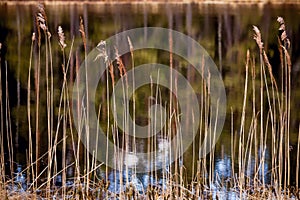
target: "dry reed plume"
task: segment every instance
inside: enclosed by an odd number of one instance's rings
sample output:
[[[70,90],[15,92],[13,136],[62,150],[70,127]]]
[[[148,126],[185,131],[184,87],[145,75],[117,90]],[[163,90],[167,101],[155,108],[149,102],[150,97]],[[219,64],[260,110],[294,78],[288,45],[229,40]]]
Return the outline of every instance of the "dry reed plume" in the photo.
[[[12,192],[12,187],[15,183],[14,166],[10,166],[10,178],[5,174],[4,141],[2,134],[0,138],[0,198],[19,198],[23,195],[30,199],[44,198],[51,199],[54,195],[58,198],[91,199],[115,198],[124,199],[209,199],[220,198],[220,191],[224,188],[233,191],[237,198],[256,199],[276,199],[299,198],[299,188],[300,126],[298,138],[296,170],[290,166],[290,148],[291,72],[292,64],[289,52],[290,42],[287,35],[285,22],[282,17],[278,17],[279,27],[279,47],[281,67],[281,84],[276,80],[262,40],[262,36],[258,27],[253,26],[254,38],[260,53],[247,51],[245,62],[245,78],[241,116],[237,119],[231,111],[230,137],[231,147],[231,171],[232,177],[227,180],[220,179],[219,174],[215,173],[215,148],[205,157],[200,159],[200,155],[194,143],[192,153],[192,177],[187,177],[187,171],[183,157],[171,164],[164,160],[169,168],[162,170],[161,174],[155,170],[148,173],[148,177],[153,177],[153,181],[141,192],[130,178],[137,178],[136,168],[129,173],[130,169],[126,166],[116,165],[112,173],[115,179],[118,172],[119,180],[112,183],[108,173],[110,169],[97,161],[98,149],[91,153],[82,146],[80,137],[89,137],[89,124],[84,122],[89,121],[88,68],[85,72],[86,84],[86,94],[77,107],[82,115],[83,121],[78,122],[78,127],[86,129],[86,136],[75,132],[72,116],[70,89],[68,79],[73,75],[70,71],[72,56],[78,63],[80,56],[73,51],[74,39],[67,48],[67,38],[61,26],[57,28],[58,45],[61,51],[62,80],[61,85],[55,86],[51,36],[44,7],[40,4],[35,16],[37,32],[32,34],[27,83],[27,110],[28,136],[27,165],[25,171],[27,175],[26,180],[27,187],[23,193]],[[101,41],[97,46],[100,55],[94,61],[102,57],[107,67],[105,80],[106,86],[102,91],[103,101],[99,107],[98,117],[105,119],[100,122],[106,124],[107,143],[111,139],[116,146],[136,154],[137,150],[137,141],[135,137],[131,138],[126,133],[129,129],[127,113],[132,110],[133,121],[136,122],[137,102],[136,97],[132,97],[132,105],[126,104],[123,122],[126,127],[121,131],[118,127],[118,123],[110,119],[118,114],[115,97],[109,96],[114,87],[117,80],[125,77],[126,82],[122,81],[123,97],[124,102],[129,99],[128,94],[131,86],[135,89],[134,74],[135,63],[134,54],[134,46],[128,36],[127,40],[130,52],[133,75],[133,83],[128,82],[127,75],[128,67],[119,54],[118,49],[114,48],[115,60],[109,60],[105,42]],[[153,104],[164,104],[166,108],[167,124],[162,130],[160,135],[147,138],[144,142],[145,149],[149,153],[158,149],[158,139],[164,139],[169,142],[174,137],[178,137],[180,116],[178,103],[171,92],[167,94],[169,102],[163,102],[163,91],[151,80],[149,92],[152,98],[148,100],[148,108]],[[208,134],[215,134],[210,125],[210,103],[211,78],[209,73],[207,83],[203,80],[199,83],[201,92],[200,101],[200,128],[195,133],[199,139],[199,145]],[[0,74],[0,85],[5,82],[6,88],[0,88],[0,109],[1,119],[6,118],[5,127],[11,127],[9,104],[7,74],[7,66],[1,66],[1,70],[5,69],[5,73]],[[79,31],[84,49],[84,59],[87,58],[88,40],[84,24],[84,20],[80,17],[79,24]],[[271,154],[270,185],[266,183],[265,174],[266,150],[270,147]],[[7,129],[8,146],[10,161],[13,161],[12,133]],[[175,67],[174,57],[172,53],[173,39],[170,34],[169,39],[170,54],[168,58],[171,69]],[[46,118],[46,138],[41,137],[41,116]],[[296,171],[296,186],[291,186],[291,169]],[[44,144],[42,139],[46,140],[47,152],[41,152],[40,145]],[[177,88],[177,80],[170,80],[170,88]],[[158,158],[149,156],[147,160],[149,167],[151,160],[155,162]],[[105,175],[100,177],[98,170],[105,167]],[[202,60],[201,68],[203,72],[206,64],[203,58],[197,58]],[[153,135],[154,127],[150,127],[147,135]],[[120,191],[108,190],[112,184]],[[115,155],[122,163],[124,155]],[[109,154],[108,149],[99,149],[106,153],[107,160]],[[42,169],[41,162],[45,159],[47,164]],[[41,102],[42,96],[46,98],[46,105]],[[155,121],[154,125],[163,124],[163,121]],[[1,134],[4,133],[4,124],[1,124]],[[73,169],[72,176],[68,174],[68,169]],[[239,123],[238,132],[235,128],[236,121]],[[79,86],[74,83],[73,88],[79,90]],[[61,178],[60,187],[55,183]],[[45,76],[44,85],[40,78]],[[252,109],[248,114],[247,106]],[[254,56],[258,54],[258,63]],[[55,96],[55,90],[61,92]],[[181,153],[180,147],[175,153]],[[6,92],[6,99],[1,99]],[[152,113],[147,113],[149,120]],[[248,128],[247,120],[251,122]],[[0,53],[2,47],[0,42]],[[45,113],[40,112],[44,109]]]

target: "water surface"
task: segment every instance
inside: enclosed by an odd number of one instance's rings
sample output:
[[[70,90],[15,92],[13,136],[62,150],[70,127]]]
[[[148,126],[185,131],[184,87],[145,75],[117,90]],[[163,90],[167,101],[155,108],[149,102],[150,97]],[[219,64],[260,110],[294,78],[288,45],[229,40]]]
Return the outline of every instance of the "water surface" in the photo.
[[[270,59],[275,77],[280,82],[280,76],[279,55],[277,41],[279,25],[276,20],[279,15],[285,19],[288,36],[291,42],[292,73],[291,116],[291,133],[290,137],[291,155],[291,167],[296,160],[299,113],[300,83],[299,79],[300,61],[300,5],[274,5],[270,4],[260,5],[235,5],[189,4],[91,4],[62,4],[57,5],[53,3],[45,5],[49,29],[52,35],[54,70],[55,92],[58,96],[60,92],[58,86],[62,84],[61,62],[62,56],[58,44],[57,27],[61,25],[66,35],[67,51],[70,50],[71,42],[74,38],[73,53],[70,62],[70,74],[68,78],[70,83],[74,80],[76,65],[84,60],[83,47],[79,30],[80,26],[79,19],[83,17],[86,34],[88,51],[92,49],[102,40],[122,31],[140,27],[161,27],[173,29],[184,33],[196,40],[205,48],[220,70],[226,89],[228,104],[226,122],[221,136],[215,148],[215,173],[224,178],[232,177],[231,168],[230,112],[233,111],[234,117],[234,130],[238,133],[243,99],[246,52],[248,48],[258,63],[258,49],[253,38],[252,25],[256,25],[260,28],[265,49]],[[0,2],[0,40],[2,44],[1,55],[1,69],[2,81],[5,76],[5,66],[7,62],[9,104],[11,111],[11,128],[13,136],[15,162],[24,166],[26,162],[26,151],[28,147],[27,92],[27,84],[31,37],[36,28],[34,18],[36,11],[36,5],[7,5]],[[168,63],[168,54],[164,52],[155,52],[148,51],[145,55],[137,50],[135,66],[152,61],[158,61]],[[149,88],[140,90],[137,109],[138,116],[137,120],[139,124],[147,123],[147,116],[146,105],[147,99],[146,94]],[[192,176],[192,148],[185,155],[183,161],[187,169],[188,178]],[[134,177],[144,188],[150,182],[155,181],[147,173]],[[266,160],[263,174],[269,179],[271,157],[270,149],[266,149]],[[41,110],[41,130],[43,137],[47,137],[46,110]],[[180,61],[174,63],[176,69],[187,71],[180,58],[174,57]],[[190,83],[195,87],[202,81],[198,74]],[[42,140],[41,151],[46,153],[47,147],[47,140]],[[137,149],[144,150],[145,141],[137,142]],[[112,173],[108,175],[112,183],[119,179]],[[68,155],[72,156],[72,147],[68,143]],[[124,56],[124,63],[130,63],[130,57]],[[246,118],[246,127],[249,127],[251,118]],[[41,98],[41,105],[46,105],[45,98]],[[157,142],[158,146],[164,142],[158,137]],[[292,173],[291,181],[294,185],[295,177]],[[251,114],[251,106],[247,106],[247,111]],[[254,174],[253,169],[249,169],[249,175]],[[111,184],[110,189],[114,190],[115,184]],[[249,96],[248,105],[252,104]],[[4,132],[9,128],[4,125]],[[3,80],[2,87],[7,86]],[[32,99],[36,98],[32,93]],[[159,183],[162,184],[162,176]],[[255,151],[252,156],[254,160]],[[1,121],[5,122],[6,117]],[[47,164],[45,159],[43,164]]]

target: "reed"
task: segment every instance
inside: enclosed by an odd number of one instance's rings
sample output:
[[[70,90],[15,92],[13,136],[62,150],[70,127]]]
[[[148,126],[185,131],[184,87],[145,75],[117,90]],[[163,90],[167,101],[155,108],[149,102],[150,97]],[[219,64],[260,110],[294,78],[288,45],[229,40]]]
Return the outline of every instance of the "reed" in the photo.
[[[131,129],[129,122],[131,112],[133,124],[138,121],[139,102],[135,93],[130,101],[131,88],[135,88],[135,50],[130,38],[127,38],[130,54],[130,64],[124,61],[117,48],[114,48],[115,60],[109,60],[105,42],[100,42],[97,46],[107,67],[101,101],[97,113],[98,119],[97,134],[103,124],[106,124],[107,147],[111,140],[115,145],[113,154],[116,159],[113,170],[97,161],[98,150],[106,153],[106,163],[110,159],[108,150],[97,146],[94,152],[83,149],[80,140],[84,136],[89,150],[90,129],[89,124],[89,94],[87,58],[88,40],[83,19],[78,20],[84,54],[86,93],[77,106],[80,114],[78,125],[79,129],[77,135],[72,122],[70,88],[68,81],[73,75],[70,69],[72,59],[76,59],[77,73],[80,59],[79,52],[74,52],[75,38],[70,44],[70,50],[67,46],[67,39],[61,26],[57,30],[58,44],[60,48],[61,68],[54,68],[51,35],[48,25],[45,9],[40,5],[35,17],[37,31],[32,35],[27,84],[27,111],[28,135],[27,166],[25,170],[27,182],[26,195],[30,198],[50,198],[55,195],[59,198],[94,199],[112,198],[131,199],[219,199],[222,188],[231,189],[238,198],[255,199],[280,199],[292,197],[299,198],[299,189],[300,127],[298,134],[295,189],[291,189],[291,159],[290,150],[291,84],[291,60],[289,52],[290,42],[287,37],[285,24],[282,18],[278,18],[280,34],[278,39],[281,65],[281,81],[276,80],[264,46],[259,28],[254,26],[254,39],[258,47],[258,52],[247,50],[245,59],[243,99],[241,103],[241,115],[236,115],[231,107],[230,116],[230,152],[231,158],[230,169],[232,177],[226,182],[216,171],[216,148],[212,149],[206,157],[201,157],[200,147],[204,139],[210,135],[211,143],[215,143],[217,122],[212,125],[211,110],[211,75],[199,82],[201,95],[199,96],[200,116],[199,128],[192,133],[197,139],[192,143],[191,165],[182,157],[171,164],[172,155],[165,153],[172,152],[182,156],[184,132],[180,126],[180,106],[172,91],[177,95],[178,79],[173,80],[172,69],[177,67],[172,50],[174,41],[170,33],[169,38],[170,53],[168,57],[171,76],[169,82],[170,92],[166,92],[159,86],[160,72],[155,83],[153,77],[148,77],[151,81],[147,89],[150,95],[146,102],[148,110],[148,138],[143,141],[148,156],[146,166],[154,169],[148,172],[148,188],[138,189],[138,170],[136,164],[131,168],[125,163],[126,153],[137,153],[139,149],[135,128]],[[10,111],[9,85],[7,75],[7,65],[5,61],[4,72],[0,72],[0,108],[1,122],[1,133],[0,142],[0,197],[17,197],[21,194],[11,192],[17,178],[14,173],[14,153]],[[119,114],[116,102],[116,96],[110,96],[118,80],[121,81],[124,109],[122,125],[124,130],[119,129],[120,124],[111,119]],[[159,140],[170,142],[176,136],[179,142],[174,146],[170,146],[162,155],[162,170],[158,171],[155,163],[159,158],[150,153],[159,149]],[[40,146],[44,145],[41,126],[43,116],[46,118],[47,152],[41,152]],[[7,178],[4,153],[5,149],[4,143],[7,143],[10,173]],[[63,72],[58,76],[62,77],[61,85],[55,86],[55,71]],[[166,109],[162,112],[157,109],[149,109],[156,104],[164,105]],[[266,172],[265,163],[271,158],[271,168]],[[206,66],[203,56],[201,60],[202,75]],[[159,134],[154,133],[158,127],[164,126]],[[269,159],[266,151],[270,147],[271,154]],[[43,159],[47,159],[47,166],[42,165]],[[79,90],[79,85],[74,84],[73,89]],[[188,72],[188,78],[192,80],[192,73]],[[46,105],[42,104],[42,98],[46,98]],[[271,177],[269,184],[266,179],[267,175]],[[127,79],[132,74],[132,83]],[[68,169],[74,169],[73,173],[69,174]],[[105,170],[101,176],[98,170]],[[192,173],[187,172],[190,165]],[[81,135],[84,128],[86,135]],[[41,78],[45,77],[45,85]],[[71,162],[67,156],[73,157]],[[115,178],[114,184],[109,182]],[[56,183],[60,180],[61,187]],[[56,88],[60,93],[55,93]],[[1,74],[5,74],[4,80]],[[191,121],[195,120],[193,115]],[[72,184],[68,185],[69,180]]]
[[[1,155],[0,160],[1,158],[0,175],[0,185],[1,193],[5,193],[1,195],[7,196],[6,195],[5,184],[5,164],[4,151],[5,153],[4,144],[4,136],[5,135],[1,134],[0,141],[0,149]],[[1,94],[0,103],[0,111],[1,119],[3,119],[3,102],[2,98],[3,94],[2,87],[2,71],[1,69],[0,71],[0,86],[1,84],[0,91],[0,96]],[[1,56],[2,43],[0,43],[0,64],[2,70],[2,55]],[[3,120],[0,121],[1,125],[0,130],[1,128],[1,133],[4,133],[4,127]]]

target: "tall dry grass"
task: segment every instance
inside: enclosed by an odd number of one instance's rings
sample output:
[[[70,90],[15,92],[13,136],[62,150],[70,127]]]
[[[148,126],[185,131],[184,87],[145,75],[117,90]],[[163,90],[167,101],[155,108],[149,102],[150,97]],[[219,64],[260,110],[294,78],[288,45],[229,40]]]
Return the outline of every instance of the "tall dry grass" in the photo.
[[[22,195],[33,199],[41,197],[49,199],[55,195],[59,198],[92,199],[114,198],[125,199],[205,199],[222,198],[220,193],[223,188],[232,191],[238,198],[265,199],[299,197],[299,177],[300,131],[298,138],[296,169],[292,168],[290,162],[290,145],[291,75],[291,60],[289,52],[290,43],[287,37],[285,24],[282,18],[278,18],[280,34],[278,39],[281,65],[281,81],[275,79],[264,47],[260,30],[254,25],[254,39],[258,47],[258,52],[247,51],[247,56],[245,62],[245,78],[241,116],[236,116],[231,112],[231,177],[228,184],[215,172],[215,163],[216,153],[214,147],[207,157],[202,158],[195,141],[192,148],[192,174],[190,180],[187,176],[187,170],[182,156],[171,164],[171,154],[168,160],[163,160],[164,167],[160,176],[156,168],[148,173],[148,177],[153,177],[153,181],[147,180],[150,184],[140,192],[132,180],[137,176],[136,166],[130,169],[127,165],[123,165],[124,155],[114,148],[114,156],[119,159],[119,163],[115,162],[115,169],[112,173],[115,179],[114,183],[109,176],[112,170],[105,166],[105,177],[99,177],[98,169],[104,164],[97,162],[98,149],[91,153],[80,144],[81,137],[85,137],[89,141],[89,124],[83,121],[89,121],[89,108],[78,105],[79,113],[83,114],[82,121],[78,121],[78,127],[85,129],[87,134],[76,133],[71,115],[71,107],[70,86],[67,81],[70,76],[71,58],[76,58],[78,73],[79,55],[73,56],[74,38],[67,49],[67,40],[60,25],[57,34],[62,57],[60,69],[62,80],[59,90],[58,101],[58,108],[55,107],[55,92],[53,57],[51,35],[47,23],[47,16],[44,8],[39,6],[36,16],[36,23],[37,31],[32,36],[28,71],[27,94],[28,140],[27,165],[22,173],[26,173],[26,187],[22,190],[14,190],[14,184],[18,184],[14,172],[14,154],[10,112],[6,61],[4,68],[5,78],[0,72],[0,82],[5,88],[0,87],[0,109],[1,119],[6,119],[5,124],[1,121],[0,152],[0,196],[4,198],[14,198]],[[106,124],[107,144],[111,138],[115,146],[134,153],[138,151],[136,137],[131,138],[126,132],[130,131],[128,111],[132,109],[134,123],[137,119],[137,99],[133,97],[132,106],[125,104],[123,124],[124,132],[119,131],[117,122],[110,120],[112,116],[117,116],[117,110],[115,96],[110,97],[109,91],[114,90],[115,80],[122,78],[123,101],[127,103],[130,87],[135,88],[134,73],[135,64],[134,53],[134,47],[129,37],[128,44],[130,50],[131,66],[126,66],[115,48],[116,60],[106,60],[107,69],[105,78],[106,88],[106,101],[99,106],[98,113],[98,120],[106,110]],[[162,129],[160,135],[153,134],[157,126],[164,124],[163,117],[154,121],[153,127],[149,126],[146,147],[148,154],[147,162],[149,167],[158,159],[154,156],[150,156],[150,152],[157,150],[159,137],[169,142],[174,137],[178,137],[178,141],[182,140],[183,135],[180,131],[180,109],[178,103],[170,91],[168,101],[164,103],[161,90],[151,78],[150,94],[152,98],[148,98],[148,107],[154,104],[165,104],[165,113],[167,125]],[[205,137],[212,134],[215,141],[215,127],[211,126],[210,109],[210,75],[207,81],[201,80],[200,113],[200,126],[194,133],[199,139],[199,147]],[[87,58],[87,40],[84,20],[80,18],[80,31],[84,53],[84,58]],[[44,105],[46,112],[47,138],[42,137],[40,127],[41,109]],[[4,143],[8,143],[9,168],[10,174],[5,173]],[[174,65],[172,50],[173,39],[170,34],[169,41],[170,52],[169,56],[170,72]],[[267,160],[266,151],[270,148],[271,154],[271,169],[266,172],[265,167]],[[168,150],[181,155],[182,145],[179,141],[176,147],[170,146]],[[86,81],[86,98],[83,100],[88,107],[88,68],[86,67],[85,75]],[[296,170],[296,184],[293,190],[291,186],[291,170]],[[41,152],[40,146],[43,139],[47,140],[47,152]],[[127,77],[128,68],[132,69],[133,83],[128,82]],[[42,88],[46,91],[46,105],[41,104]],[[158,109],[148,113],[148,119],[159,114]],[[170,90],[177,87],[177,80],[170,80]],[[41,161],[46,158],[47,164],[46,168],[41,168]],[[75,170],[70,178],[67,172],[70,168]],[[199,58],[202,62],[202,72],[206,65],[203,58]],[[113,184],[118,192],[107,189]],[[104,43],[99,43],[104,50],[106,58],[106,48]],[[270,183],[266,183],[267,173],[271,177]],[[247,106],[253,107],[251,113],[247,113]],[[251,122],[248,128],[246,121],[249,117]],[[67,154],[69,148],[73,149],[71,155]],[[79,89],[79,85],[74,84],[72,88]],[[107,163],[109,153],[105,148]],[[45,85],[42,84],[41,77],[45,78]],[[61,178],[61,187],[56,182]],[[235,130],[235,124],[239,124],[239,129]],[[72,162],[68,161],[68,156],[72,156]],[[100,121],[97,125],[97,132],[100,127]],[[46,73],[43,77],[41,71]]]

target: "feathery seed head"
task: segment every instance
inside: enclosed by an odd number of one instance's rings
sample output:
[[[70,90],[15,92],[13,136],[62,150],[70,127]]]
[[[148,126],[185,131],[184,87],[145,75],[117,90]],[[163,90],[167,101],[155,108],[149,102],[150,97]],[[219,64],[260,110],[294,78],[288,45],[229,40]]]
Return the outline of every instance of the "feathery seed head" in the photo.
[[[255,32],[254,37],[253,37],[257,44],[260,50],[261,53],[263,49],[263,42],[262,42],[260,30],[258,29],[259,28],[253,25],[253,31]]]
[[[39,26],[42,30],[46,31],[47,29],[46,21],[46,17],[44,9],[39,9],[39,11],[37,15],[36,14],[36,19]]]
[[[277,20],[280,24],[284,24],[285,23],[283,18],[279,16],[278,15]]]
[[[60,44],[62,51],[67,45],[65,43],[65,36],[63,30],[61,26],[59,26],[58,29],[59,42],[59,46]]]
[[[133,52],[133,46],[131,41],[129,37],[127,37],[130,49],[131,52]]]
[[[84,23],[82,18],[80,15],[80,24],[79,31],[81,35],[85,50],[86,50],[86,36],[84,27]]]
[[[96,47],[96,48],[99,52],[98,57],[97,55],[97,59],[99,57],[103,57],[105,60],[105,62],[108,62],[108,58],[106,50],[106,42],[101,40]]]
[[[288,49],[290,46],[290,42],[287,36],[286,30],[285,23],[283,18],[279,16],[277,19],[277,20],[280,25],[279,30],[278,28],[279,32],[279,33],[281,41],[286,43],[285,47],[286,46]]]

